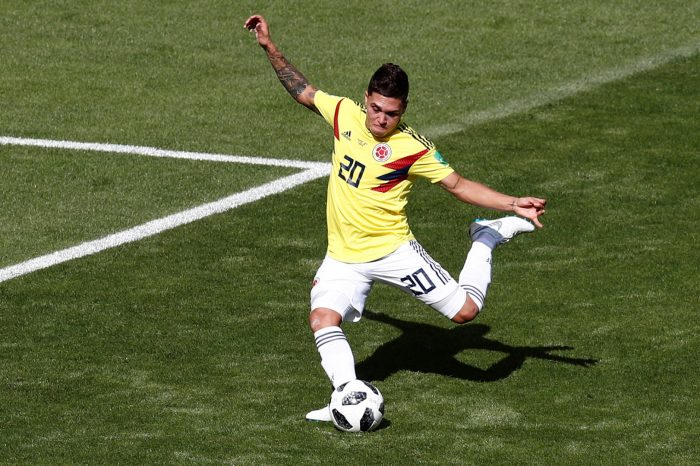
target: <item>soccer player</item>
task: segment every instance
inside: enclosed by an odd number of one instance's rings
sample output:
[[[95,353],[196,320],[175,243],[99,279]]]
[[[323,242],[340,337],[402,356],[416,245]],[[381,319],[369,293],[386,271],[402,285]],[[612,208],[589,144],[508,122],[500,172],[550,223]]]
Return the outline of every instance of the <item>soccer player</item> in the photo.
[[[254,15],[245,20],[244,27],[254,32],[258,43],[264,50],[282,85],[297,102],[323,117],[332,128],[334,146],[326,207],[328,242],[326,255],[313,281],[309,322],[321,360],[321,365],[335,388],[356,378],[354,358],[341,326],[342,321],[360,321],[366,299],[374,282],[390,284],[407,292],[459,325],[473,320],[482,309],[491,277],[492,250],[516,236],[542,226],[538,217],[545,212],[546,200],[534,197],[516,197],[500,193],[480,183],[463,178],[445,161],[432,142],[417,133],[402,120],[408,104],[409,83],[406,73],[396,64],[384,64],[371,77],[362,105],[347,98],[333,96],[314,87],[283,55],[272,40],[266,20],[261,15]],[[413,182],[418,176],[440,186],[460,201],[477,206],[517,214],[494,220],[477,220],[470,225],[472,244],[457,282],[434,260],[415,239],[408,225],[405,208]],[[328,406],[307,413],[307,420],[332,421]]]

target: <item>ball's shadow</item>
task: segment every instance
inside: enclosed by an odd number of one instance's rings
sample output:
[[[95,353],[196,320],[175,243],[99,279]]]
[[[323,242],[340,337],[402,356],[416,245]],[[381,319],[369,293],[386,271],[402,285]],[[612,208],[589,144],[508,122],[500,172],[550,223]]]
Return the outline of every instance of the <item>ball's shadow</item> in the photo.
[[[378,431],[391,427],[392,424],[391,421],[384,417],[380,423],[374,430],[374,432]]]

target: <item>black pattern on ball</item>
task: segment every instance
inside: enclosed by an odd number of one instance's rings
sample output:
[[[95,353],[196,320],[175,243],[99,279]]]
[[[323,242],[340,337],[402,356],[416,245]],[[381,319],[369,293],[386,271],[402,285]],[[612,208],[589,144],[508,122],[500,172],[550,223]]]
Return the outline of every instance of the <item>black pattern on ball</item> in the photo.
[[[352,426],[348,421],[345,416],[336,409],[333,409],[332,412],[336,424],[340,427],[346,430],[351,430]]]
[[[346,406],[351,405],[357,405],[367,399],[367,394],[364,392],[356,391],[352,391],[343,397],[342,405]]]
[[[373,426],[375,418],[371,408],[366,408],[364,413],[360,421],[360,430],[364,432],[370,430]]]

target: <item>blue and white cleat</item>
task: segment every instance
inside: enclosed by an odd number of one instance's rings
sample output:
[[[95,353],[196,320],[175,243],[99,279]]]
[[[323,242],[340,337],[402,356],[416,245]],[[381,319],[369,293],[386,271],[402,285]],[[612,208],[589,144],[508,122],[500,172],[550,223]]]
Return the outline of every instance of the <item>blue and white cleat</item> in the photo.
[[[473,222],[470,227],[470,235],[473,242],[482,242],[493,249],[497,246],[506,243],[519,234],[535,231],[535,226],[527,220],[516,216],[508,216],[498,219],[492,220],[482,219],[478,219]]]
[[[311,411],[306,414],[305,419],[309,421],[324,422],[331,422],[332,420],[329,404],[323,408]]]

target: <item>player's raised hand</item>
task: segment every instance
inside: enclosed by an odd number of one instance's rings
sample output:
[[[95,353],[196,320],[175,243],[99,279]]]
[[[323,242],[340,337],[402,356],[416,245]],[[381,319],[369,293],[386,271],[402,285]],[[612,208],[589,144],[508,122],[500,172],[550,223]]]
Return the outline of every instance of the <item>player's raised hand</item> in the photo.
[[[255,32],[257,42],[262,48],[267,48],[271,43],[270,35],[268,25],[264,17],[260,15],[252,15],[244,22],[244,27],[249,30]]]
[[[543,226],[537,217],[545,213],[546,201],[545,199],[530,197],[522,197],[516,199],[513,205],[513,211],[518,215],[532,221],[538,228],[542,228]]]

